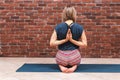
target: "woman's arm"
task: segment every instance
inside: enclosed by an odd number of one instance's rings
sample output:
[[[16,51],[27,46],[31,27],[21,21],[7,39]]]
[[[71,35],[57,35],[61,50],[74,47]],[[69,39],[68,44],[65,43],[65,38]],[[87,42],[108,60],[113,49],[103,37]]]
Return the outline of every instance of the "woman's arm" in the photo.
[[[50,46],[57,46],[64,43],[68,41],[67,37],[66,39],[58,40],[57,39],[57,35],[55,29],[51,37],[50,42]]]
[[[72,38],[72,33],[70,36],[70,41],[74,44],[78,46],[81,46],[86,47],[87,45],[87,39],[85,33],[85,31],[82,32],[81,41],[77,41],[73,39]]]

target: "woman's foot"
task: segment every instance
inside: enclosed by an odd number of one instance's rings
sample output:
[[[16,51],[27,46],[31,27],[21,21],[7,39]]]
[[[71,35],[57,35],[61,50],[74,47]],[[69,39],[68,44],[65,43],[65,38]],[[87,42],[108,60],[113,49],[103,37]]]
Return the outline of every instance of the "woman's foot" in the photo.
[[[68,68],[61,65],[59,65],[61,71],[65,73],[67,73],[68,69]]]
[[[70,68],[68,68],[66,72],[68,73],[72,73],[73,72],[77,69],[77,65],[75,65]]]

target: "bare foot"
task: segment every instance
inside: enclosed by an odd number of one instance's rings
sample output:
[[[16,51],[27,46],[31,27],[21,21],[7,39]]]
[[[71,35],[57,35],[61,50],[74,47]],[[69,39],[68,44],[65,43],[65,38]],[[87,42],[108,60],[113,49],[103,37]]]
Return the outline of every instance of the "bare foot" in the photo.
[[[66,72],[68,73],[72,73],[73,72],[77,69],[77,65],[75,65],[70,68],[68,68]]]
[[[61,71],[65,73],[67,73],[68,69],[68,68],[61,65],[59,65]]]

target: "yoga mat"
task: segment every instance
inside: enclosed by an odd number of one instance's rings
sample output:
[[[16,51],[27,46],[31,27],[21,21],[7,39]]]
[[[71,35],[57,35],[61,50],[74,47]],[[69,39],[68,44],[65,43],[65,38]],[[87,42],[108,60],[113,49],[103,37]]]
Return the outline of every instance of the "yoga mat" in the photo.
[[[102,73],[106,72],[111,73],[109,72],[116,73],[120,73],[120,64],[80,64],[75,72],[104,72]],[[26,64],[28,63],[25,64],[22,66],[17,70],[15,71],[18,72],[61,72],[57,64]]]

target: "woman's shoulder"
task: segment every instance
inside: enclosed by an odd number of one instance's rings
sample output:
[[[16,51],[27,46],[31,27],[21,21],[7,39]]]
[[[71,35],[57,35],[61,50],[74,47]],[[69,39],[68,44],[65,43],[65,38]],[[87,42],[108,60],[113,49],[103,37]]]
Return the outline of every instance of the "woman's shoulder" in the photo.
[[[74,23],[75,26],[79,28],[83,28],[83,26],[82,25],[78,23]]]
[[[73,23],[77,26],[83,27],[82,26],[82,25],[78,23]]]
[[[55,26],[62,26],[66,24],[63,22],[60,23]]]
[[[60,28],[66,25],[65,24],[64,22],[57,24],[55,28]]]

